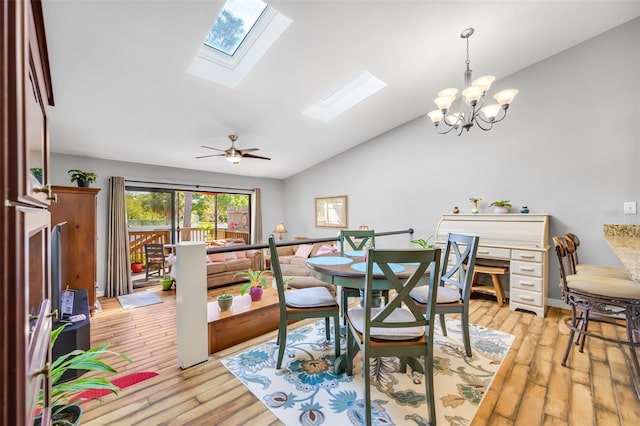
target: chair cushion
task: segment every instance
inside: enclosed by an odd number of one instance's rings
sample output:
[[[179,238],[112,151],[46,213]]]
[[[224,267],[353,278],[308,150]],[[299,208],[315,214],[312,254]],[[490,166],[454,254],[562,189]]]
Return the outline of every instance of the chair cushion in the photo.
[[[287,306],[298,308],[306,308],[328,306],[334,306],[337,304],[335,299],[331,295],[327,288],[323,287],[309,287],[285,292],[285,302]]]
[[[446,286],[442,286],[438,288],[437,299],[437,303],[452,303],[460,301],[460,295],[459,290]],[[427,304],[429,287],[427,286],[419,286],[421,287],[416,287],[410,292],[410,296],[415,300],[423,304]]]
[[[585,294],[590,294],[605,297],[611,297],[631,299],[640,299],[640,283],[630,280],[626,280],[613,278],[595,277],[586,277],[583,279],[575,278],[568,280],[567,285],[570,289]]]
[[[314,287],[322,287],[327,288],[334,298],[335,297],[336,291],[335,286],[315,278],[311,276],[283,276],[284,280],[290,279],[287,285],[291,288],[298,289]]]
[[[425,332],[425,326],[417,326],[413,327],[403,327],[393,328],[371,327],[371,337],[383,340],[409,340],[421,337]],[[364,308],[357,306],[348,310],[348,316],[351,323],[360,333],[363,333],[363,328]],[[384,322],[397,322],[414,321],[415,317],[407,308],[397,308]],[[372,308],[371,315],[373,318],[382,309],[380,308]]]
[[[577,265],[576,268],[579,275],[584,274],[603,276],[614,278],[625,279],[630,279],[629,275],[624,269],[605,266],[597,265]]]

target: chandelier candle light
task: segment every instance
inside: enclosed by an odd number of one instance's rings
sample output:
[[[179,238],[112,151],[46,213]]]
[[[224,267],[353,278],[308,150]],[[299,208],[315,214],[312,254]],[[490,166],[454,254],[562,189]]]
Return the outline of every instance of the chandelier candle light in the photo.
[[[468,28],[461,33],[460,37],[466,40],[466,68],[464,75],[466,88],[461,92],[464,99],[461,112],[451,113],[450,108],[459,90],[455,88],[448,88],[440,91],[434,101],[439,108],[428,113],[429,118],[433,121],[439,134],[446,134],[455,129],[459,136],[464,128],[467,132],[475,124],[482,130],[490,130],[494,124],[505,118],[507,109],[519,91],[515,89],[508,89],[500,91],[493,96],[498,103],[485,105],[485,97],[495,77],[490,75],[484,76],[472,81],[472,72],[470,68],[469,49],[469,38],[474,32],[474,28]],[[441,122],[445,126],[440,126]]]

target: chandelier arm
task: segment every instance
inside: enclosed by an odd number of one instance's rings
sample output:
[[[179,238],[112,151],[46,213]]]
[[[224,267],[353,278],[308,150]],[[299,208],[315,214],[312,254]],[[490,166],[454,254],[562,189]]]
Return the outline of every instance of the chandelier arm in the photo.
[[[478,116],[479,117],[474,118],[474,121],[477,126],[482,130],[485,131],[487,131],[491,129],[493,125],[493,123],[485,120]],[[488,124],[488,127],[483,127],[482,122],[483,124],[483,122]]]
[[[503,108],[501,109],[502,113],[500,117],[500,118],[495,117],[497,118],[492,122],[496,123],[501,121],[506,117],[507,111],[507,110]]]
[[[440,131],[440,126],[436,126],[436,132],[439,134],[443,134],[441,135],[447,134],[456,129],[456,126],[452,126],[447,123],[446,123],[449,128],[445,131]]]

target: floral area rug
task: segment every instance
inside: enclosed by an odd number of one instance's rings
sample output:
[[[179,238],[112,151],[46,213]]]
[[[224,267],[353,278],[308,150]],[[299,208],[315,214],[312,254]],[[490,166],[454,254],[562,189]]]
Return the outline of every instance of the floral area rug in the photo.
[[[221,361],[229,370],[286,425],[361,425],[364,417],[363,385],[360,353],[354,361],[354,374],[351,378],[345,374],[337,375],[333,373],[333,344],[325,340],[324,321],[289,331],[282,369],[276,371],[277,347],[274,340]],[[484,395],[516,336],[479,326],[470,325],[473,357],[468,359],[464,354],[460,321],[446,318],[448,336],[443,336],[437,323],[434,350],[434,378],[437,424],[461,426],[470,424]],[[405,374],[398,372],[398,358],[371,359],[371,393],[374,425],[427,425],[427,408],[423,375],[408,369]],[[343,336],[342,347],[347,342]]]

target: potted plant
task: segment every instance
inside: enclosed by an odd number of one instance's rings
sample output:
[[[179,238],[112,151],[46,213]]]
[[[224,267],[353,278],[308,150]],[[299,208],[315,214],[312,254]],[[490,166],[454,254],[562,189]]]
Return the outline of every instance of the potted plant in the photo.
[[[89,184],[95,182],[97,178],[96,174],[92,172],[87,172],[77,169],[73,169],[68,171],[70,178],[71,182],[77,182],[78,187],[89,187]]]
[[[432,235],[425,240],[423,239],[411,240],[411,242],[417,244],[421,247],[427,249],[431,249],[436,247],[433,243],[434,236]]]
[[[500,201],[495,201],[490,204],[489,207],[494,207],[494,213],[504,214],[509,212],[509,209],[513,206],[510,204],[510,200],[498,200]]]
[[[229,294],[225,293],[219,295],[217,299],[219,307],[221,312],[229,310],[233,301],[233,296]]]
[[[234,276],[240,276],[246,279],[248,282],[241,287],[240,292],[243,296],[248,290],[252,301],[258,301],[262,299],[263,289],[267,287],[266,280],[267,277],[271,276],[271,271],[255,271],[250,268],[246,271],[242,271],[235,274]]]
[[[141,273],[143,269],[144,265],[144,264],[142,260],[142,255],[139,253],[133,253],[130,258],[131,262],[131,267],[132,273]]]
[[[132,362],[127,356],[108,350],[109,343],[106,343],[87,350],[74,350],[64,355],[59,356],[51,365],[51,393],[50,398],[52,422],[53,425],[79,425],[82,411],[79,405],[86,399],[76,397],[82,392],[89,390],[101,389],[116,394],[121,389],[106,379],[97,377],[88,377],[65,382],[60,381],[64,374],[70,370],[94,371],[106,373],[118,373],[115,369],[98,358],[105,354],[113,354],[128,362]],[[53,346],[59,335],[68,324],[66,324],[52,331],[51,338],[51,345]],[[44,391],[41,390],[38,397],[38,408],[42,409],[44,405]],[[39,425],[42,417],[37,417],[34,425]]]
[[[175,281],[173,277],[169,277],[165,276],[160,279],[161,287],[162,285],[162,290],[165,291],[171,290],[172,287]]]

